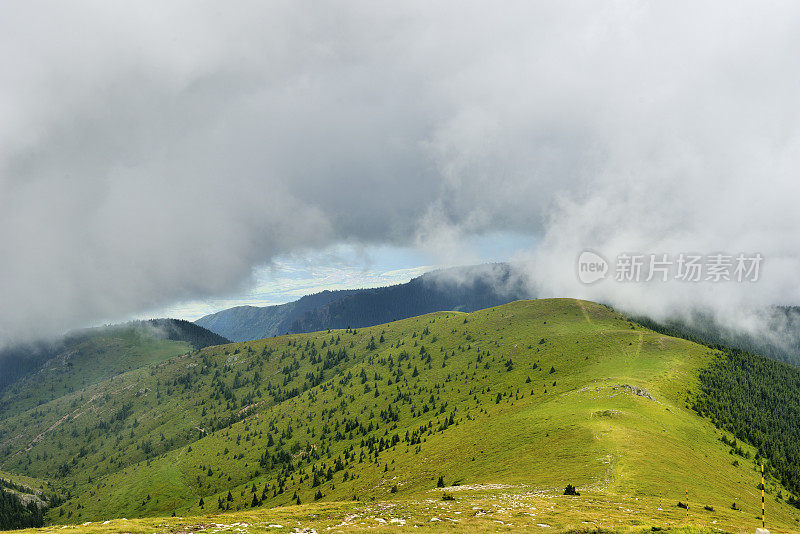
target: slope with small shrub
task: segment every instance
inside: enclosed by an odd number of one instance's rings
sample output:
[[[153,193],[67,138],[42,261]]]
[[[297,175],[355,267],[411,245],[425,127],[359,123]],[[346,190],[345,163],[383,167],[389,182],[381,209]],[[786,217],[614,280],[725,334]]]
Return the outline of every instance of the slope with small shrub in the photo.
[[[32,366],[0,391],[0,414],[20,412],[72,393],[124,372],[160,362],[195,349],[228,342],[228,340],[191,322],[172,319],[155,319],[75,331],[52,343],[40,343],[34,346],[42,348],[46,357],[38,353],[36,358],[31,357]]]
[[[641,498],[643,522],[676,515],[671,510],[688,495],[693,515],[707,505],[717,511],[730,510],[733,502],[746,525],[760,512],[759,476],[754,466],[755,451],[742,444],[742,457],[730,453],[729,438],[690,408],[691,391],[699,391],[699,373],[719,357],[720,351],[657,333],[634,324],[607,307],[567,298],[517,302],[471,313],[440,312],[373,327],[300,334],[207,348],[125,373],[0,421],[0,436],[14,436],[0,447],[0,468],[58,481],[69,490],[67,502],[48,511],[48,522],[80,523],[116,517],[182,516],[230,512],[244,514],[271,507],[358,500],[424,504],[438,485],[458,502],[469,492],[499,491],[540,494],[575,499],[575,510],[590,502],[632,503]],[[769,503],[771,519],[778,524],[793,525],[796,511],[783,500]],[[731,512],[707,512],[709,525],[715,516],[729,522]],[[580,496],[562,496],[566,485],[573,485]],[[775,480],[769,480],[774,495],[783,490]]]

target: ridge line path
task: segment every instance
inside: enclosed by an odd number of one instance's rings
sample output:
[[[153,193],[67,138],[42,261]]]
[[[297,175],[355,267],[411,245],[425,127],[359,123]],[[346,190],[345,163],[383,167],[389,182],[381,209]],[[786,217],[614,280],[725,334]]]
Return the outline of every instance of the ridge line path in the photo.
[[[576,299],[575,300],[587,322],[591,326],[595,326],[591,319],[582,300]],[[597,330],[601,337],[606,337],[604,330]]]
[[[593,324],[587,311],[582,301],[580,300],[576,300],[577,303],[586,320],[588,324],[593,325]]]

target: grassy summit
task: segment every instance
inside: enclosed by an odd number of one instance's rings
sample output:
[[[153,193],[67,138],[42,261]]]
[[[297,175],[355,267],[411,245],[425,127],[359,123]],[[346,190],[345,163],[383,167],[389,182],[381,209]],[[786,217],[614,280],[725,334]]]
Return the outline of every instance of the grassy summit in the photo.
[[[698,374],[720,355],[706,347],[653,332],[626,320],[608,307],[569,298],[517,302],[472,313],[440,312],[374,327],[292,335],[202,349],[160,364],[143,367],[0,421],[0,444],[0,468],[60,482],[71,498],[48,513],[51,523],[80,523],[114,518],[229,513],[225,520],[267,521],[278,516],[323,527],[381,501],[407,508],[406,521],[422,521],[445,505],[478,521],[475,511],[494,499],[516,499],[515,512],[491,512],[508,520],[534,525],[532,516],[516,516],[549,507],[548,524],[565,527],[675,525],[685,522],[685,511],[674,506],[688,495],[693,521],[712,527],[714,520],[730,530],[753,530],[760,507],[759,478],[752,459],[733,455],[711,423],[689,408],[699,388]],[[797,509],[769,500],[771,523],[794,528]],[[106,529],[153,531],[154,522],[111,523]],[[581,497],[559,497],[567,483],[577,487]],[[440,483],[457,499],[442,506]],[[164,519],[162,525],[178,525],[181,520]]]

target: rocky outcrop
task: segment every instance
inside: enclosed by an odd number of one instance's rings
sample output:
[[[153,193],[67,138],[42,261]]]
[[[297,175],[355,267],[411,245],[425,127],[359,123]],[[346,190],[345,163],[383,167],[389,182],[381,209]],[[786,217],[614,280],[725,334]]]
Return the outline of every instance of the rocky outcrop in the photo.
[[[643,397],[653,401],[655,400],[647,390],[634,386],[627,384],[621,384],[613,387],[612,389],[616,390],[621,388],[629,391],[635,395]]]

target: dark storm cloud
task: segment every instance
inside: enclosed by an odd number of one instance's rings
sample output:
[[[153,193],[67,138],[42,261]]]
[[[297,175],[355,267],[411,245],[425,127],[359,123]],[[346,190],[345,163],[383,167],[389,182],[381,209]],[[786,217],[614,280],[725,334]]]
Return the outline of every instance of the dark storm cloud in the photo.
[[[745,295],[657,294],[635,287],[625,294],[587,293],[634,307],[657,297],[666,308],[699,299],[729,305],[796,297],[799,150],[798,8],[792,5],[742,5],[738,12],[716,3],[504,3],[502,8],[486,3],[203,3],[199,2],[105,3],[4,3],[0,22],[0,337],[9,339],[58,330],[187,299],[230,293],[248,282],[252,268],[282,253],[339,242],[412,243],[454,254],[460,236],[496,230],[524,231],[543,238],[531,261],[535,282],[543,293],[584,294],[571,271],[576,253],[587,246],[613,253],[624,249],[759,250],[771,260],[773,276]]]

